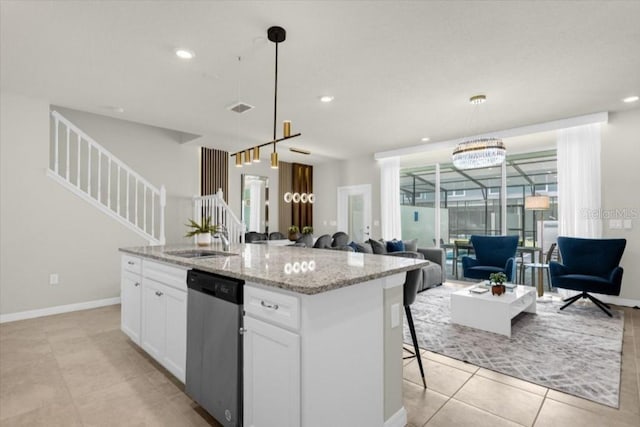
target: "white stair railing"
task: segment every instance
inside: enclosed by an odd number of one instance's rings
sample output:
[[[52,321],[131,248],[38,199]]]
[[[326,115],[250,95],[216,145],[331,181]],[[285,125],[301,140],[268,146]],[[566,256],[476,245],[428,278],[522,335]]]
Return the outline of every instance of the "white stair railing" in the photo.
[[[148,240],[152,244],[165,244],[165,219],[166,191],[164,186],[157,188],[150,183],[58,112],[51,111],[52,136],[52,157],[48,175],[88,202]]]
[[[237,243],[241,243],[244,238],[245,226],[236,216],[231,210],[224,200],[222,191],[220,188],[216,194],[204,196],[197,196],[193,198],[194,204],[194,220],[200,224],[203,217],[210,217],[213,224],[220,224],[226,226],[228,233],[230,242]]]

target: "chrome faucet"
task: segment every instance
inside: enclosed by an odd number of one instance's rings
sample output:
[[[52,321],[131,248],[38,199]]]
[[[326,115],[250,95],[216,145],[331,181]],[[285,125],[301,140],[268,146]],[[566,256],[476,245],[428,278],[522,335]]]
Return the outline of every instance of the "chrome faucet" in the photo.
[[[230,247],[228,232],[227,228],[223,225],[222,224],[218,224],[216,228],[216,235],[219,236],[222,241],[223,245],[223,251],[229,251]]]

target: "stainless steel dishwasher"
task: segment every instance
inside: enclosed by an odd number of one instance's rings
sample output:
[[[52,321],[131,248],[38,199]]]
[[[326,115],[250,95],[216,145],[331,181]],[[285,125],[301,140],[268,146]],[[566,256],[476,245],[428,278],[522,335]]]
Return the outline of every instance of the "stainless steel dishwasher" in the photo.
[[[241,330],[243,313],[243,289],[244,281],[197,270],[189,270],[187,277],[188,294],[187,317],[187,353],[185,389],[187,394],[224,426],[242,426],[242,363],[243,359]]]

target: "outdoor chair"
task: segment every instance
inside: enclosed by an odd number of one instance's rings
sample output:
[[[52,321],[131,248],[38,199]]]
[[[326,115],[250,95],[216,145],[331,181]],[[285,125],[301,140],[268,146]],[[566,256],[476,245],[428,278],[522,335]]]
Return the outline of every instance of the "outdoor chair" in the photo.
[[[548,264],[553,287],[582,292],[563,301],[567,303],[561,307],[561,311],[581,298],[588,298],[611,318],[610,306],[593,296],[590,292],[607,295],[620,295],[623,272],[623,268],[619,266],[626,244],[626,239],[594,239],[567,237],[558,237],[558,245],[563,263],[552,261]]]

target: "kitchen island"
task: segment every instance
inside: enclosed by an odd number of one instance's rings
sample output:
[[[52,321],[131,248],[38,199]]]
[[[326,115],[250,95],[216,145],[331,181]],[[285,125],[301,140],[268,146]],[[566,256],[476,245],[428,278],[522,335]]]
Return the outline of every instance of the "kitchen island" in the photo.
[[[429,261],[338,251],[253,244],[232,246],[227,253],[215,243],[207,249],[218,253],[210,258],[186,258],[174,254],[199,249],[194,246],[122,248],[122,330],[178,378],[184,382],[186,343],[186,270],[195,269],[244,280],[244,426],[405,426],[407,416],[402,403],[402,288],[406,271],[421,267]]]

